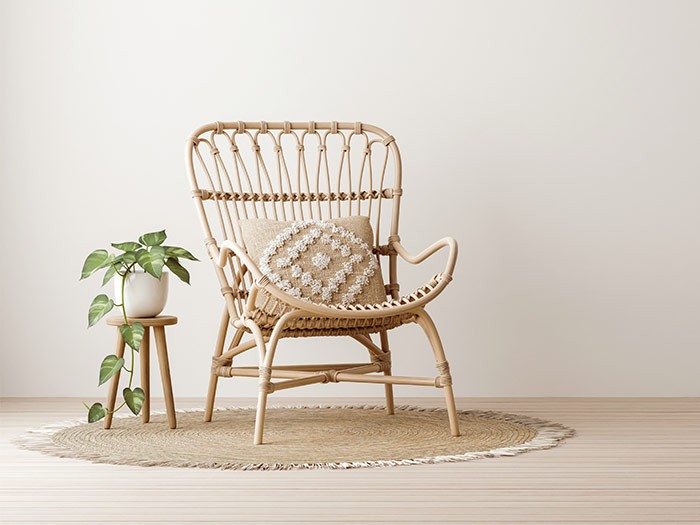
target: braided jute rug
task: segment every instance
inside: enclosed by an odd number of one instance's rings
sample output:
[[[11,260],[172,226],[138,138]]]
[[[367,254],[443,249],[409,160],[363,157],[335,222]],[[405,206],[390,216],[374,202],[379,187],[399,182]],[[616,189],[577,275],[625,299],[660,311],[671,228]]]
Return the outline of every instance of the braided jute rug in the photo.
[[[252,446],[255,410],[251,408],[231,408],[216,411],[212,422],[204,424],[200,410],[178,411],[178,429],[169,430],[164,414],[154,415],[149,424],[142,424],[139,417],[115,417],[112,430],[103,430],[100,423],[68,422],[46,426],[28,433],[16,440],[20,447],[56,456],[88,460],[93,462],[126,465],[184,467],[250,470],[341,469],[466,461],[487,457],[510,456],[529,451],[552,448],[574,434],[573,430],[558,424],[523,416],[481,411],[459,411],[462,437],[450,437],[446,410],[404,406],[396,407],[396,416],[387,416],[382,406],[358,406],[274,407],[268,408],[265,426],[264,445]]]

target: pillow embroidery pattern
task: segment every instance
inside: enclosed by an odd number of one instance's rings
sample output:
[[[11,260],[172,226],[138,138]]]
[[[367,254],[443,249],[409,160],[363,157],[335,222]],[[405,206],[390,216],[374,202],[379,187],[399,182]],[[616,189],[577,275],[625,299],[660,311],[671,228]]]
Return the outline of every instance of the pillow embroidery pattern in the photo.
[[[367,243],[350,231],[327,221],[313,220],[296,221],[278,234],[265,248],[259,261],[259,269],[280,289],[298,299],[325,304],[337,304],[343,306],[354,304],[357,296],[361,294],[378,269],[378,263]],[[320,244],[330,248],[330,254],[319,250],[310,259],[311,265],[322,270],[328,268],[334,257],[340,256],[345,260],[340,269],[328,279],[326,283],[314,276],[313,269],[302,267],[300,259],[304,253],[313,254],[314,245]],[[340,301],[333,298],[340,293]]]

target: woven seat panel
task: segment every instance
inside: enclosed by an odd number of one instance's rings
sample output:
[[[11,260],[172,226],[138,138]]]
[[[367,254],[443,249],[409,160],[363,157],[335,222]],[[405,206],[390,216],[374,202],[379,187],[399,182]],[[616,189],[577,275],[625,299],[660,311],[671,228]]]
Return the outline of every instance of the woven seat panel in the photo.
[[[405,313],[381,318],[355,319],[306,317],[299,318],[289,323],[288,328],[283,331],[283,337],[345,336],[375,333],[395,328],[412,322],[416,319],[414,313]],[[252,319],[260,328],[264,335],[270,335],[280,317],[276,315],[272,315],[258,308],[253,314]]]
[[[283,332],[285,337],[337,336],[374,333],[395,328],[414,321],[415,314],[408,312],[396,315],[380,316],[373,318],[348,318],[302,317],[292,321]],[[253,321],[258,325],[265,335],[269,335],[282,315],[292,309],[288,304],[278,302],[263,290],[262,294],[269,298],[262,308],[256,309],[252,315]],[[389,299],[384,303],[373,305],[352,305],[341,308],[343,310],[358,310],[375,309],[379,311],[410,303],[429,293],[438,284],[440,276],[436,275],[427,283],[413,292],[396,299]]]

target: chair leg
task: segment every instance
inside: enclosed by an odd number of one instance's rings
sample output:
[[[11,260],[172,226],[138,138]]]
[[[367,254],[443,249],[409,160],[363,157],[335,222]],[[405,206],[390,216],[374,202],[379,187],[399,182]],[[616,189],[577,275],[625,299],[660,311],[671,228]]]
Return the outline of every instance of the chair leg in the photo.
[[[268,392],[267,388],[267,384],[269,384],[269,379],[265,380],[262,372],[261,371],[260,382],[260,387],[256,412],[256,416],[254,434],[254,445],[261,445],[263,442],[263,435],[265,418]],[[264,385],[262,382],[266,381]]]
[[[393,384],[385,384],[385,398],[387,415],[395,415],[395,408],[393,390]],[[381,347],[385,354],[390,354],[387,330],[380,333]],[[385,368],[384,375],[387,376],[391,376],[391,364],[389,361],[386,370]]]
[[[204,422],[211,422],[213,413],[214,404],[219,376],[213,373],[211,373],[210,378],[204,416]],[[229,325],[230,317],[227,307],[224,308],[219,328],[214,354],[214,357],[219,357],[223,353],[223,349],[225,344],[225,340]]]
[[[434,323],[431,318],[424,309],[420,309],[417,313],[417,323],[423,330],[426,334],[432,347],[438,371],[440,375],[440,385],[443,389],[447,408],[451,433],[454,436],[460,436],[460,431],[459,424],[452,386],[452,379],[449,371],[449,367],[439,335]]]
[[[267,349],[261,332],[256,325],[253,332],[260,354],[259,379],[259,391],[254,432],[254,436],[253,445],[262,445],[268,393],[272,392],[271,377],[271,367],[277,342],[277,338],[274,332],[269,340]]]
[[[260,355],[259,380],[259,391],[254,434],[254,445],[259,445],[263,443],[263,435],[268,394],[272,392],[274,387],[271,381],[272,366],[278,342],[281,338],[282,332],[286,324],[290,321],[303,315],[302,311],[297,310],[285,313],[277,322],[270,336],[266,347],[261,330],[253,321],[249,321],[245,324],[251,331],[255,339]]]

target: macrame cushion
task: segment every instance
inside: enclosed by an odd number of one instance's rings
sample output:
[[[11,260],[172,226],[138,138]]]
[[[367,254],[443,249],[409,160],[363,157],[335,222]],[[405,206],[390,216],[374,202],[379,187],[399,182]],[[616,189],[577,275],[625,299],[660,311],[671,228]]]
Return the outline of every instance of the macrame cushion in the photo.
[[[243,242],[250,257],[259,264],[259,269],[279,288],[296,298],[323,305],[377,304],[387,300],[377,257],[372,252],[373,234],[368,216],[351,216],[329,220],[278,221],[267,219],[247,219],[239,221]]]

